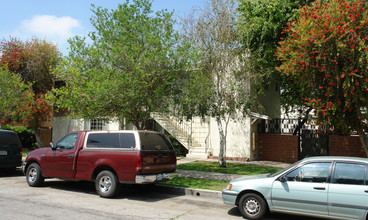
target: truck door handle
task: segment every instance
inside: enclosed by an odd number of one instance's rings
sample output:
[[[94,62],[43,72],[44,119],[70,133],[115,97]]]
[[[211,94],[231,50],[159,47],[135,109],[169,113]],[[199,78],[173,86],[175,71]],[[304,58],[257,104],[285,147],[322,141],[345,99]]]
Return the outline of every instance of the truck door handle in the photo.
[[[366,193],[368,193],[368,190],[363,191]]]
[[[74,157],[74,155],[68,155],[69,160],[70,159]]]
[[[313,189],[318,190],[325,190],[327,188],[323,187],[313,187]]]

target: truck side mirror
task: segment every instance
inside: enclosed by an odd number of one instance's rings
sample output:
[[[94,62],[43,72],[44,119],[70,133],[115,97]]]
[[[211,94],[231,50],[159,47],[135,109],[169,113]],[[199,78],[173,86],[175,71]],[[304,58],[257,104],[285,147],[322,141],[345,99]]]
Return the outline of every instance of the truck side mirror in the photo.
[[[52,150],[56,150],[56,147],[53,142],[50,142],[50,146]]]

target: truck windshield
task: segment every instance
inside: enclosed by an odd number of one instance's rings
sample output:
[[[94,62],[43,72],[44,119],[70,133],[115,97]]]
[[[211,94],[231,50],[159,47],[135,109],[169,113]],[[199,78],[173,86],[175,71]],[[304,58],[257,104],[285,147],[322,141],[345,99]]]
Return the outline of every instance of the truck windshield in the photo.
[[[142,150],[149,151],[155,151],[159,150],[164,151],[172,151],[172,147],[170,142],[162,135],[161,134],[144,132],[140,132],[139,134],[142,148]]]

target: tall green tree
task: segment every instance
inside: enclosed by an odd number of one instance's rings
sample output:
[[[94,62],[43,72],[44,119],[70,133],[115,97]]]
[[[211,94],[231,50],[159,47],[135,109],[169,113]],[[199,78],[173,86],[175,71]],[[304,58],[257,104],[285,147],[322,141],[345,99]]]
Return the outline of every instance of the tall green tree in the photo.
[[[243,56],[245,56],[240,49],[240,43],[238,40],[238,32],[236,24],[237,19],[236,4],[231,0],[211,0],[205,9],[195,11],[183,21],[183,37],[193,45],[199,55],[199,60],[193,67],[203,73],[201,92],[197,95],[193,95],[191,101],[201,101],[194,108],[200,110],[195,113],[200,113],[215,118],[217,125],[220,139],[219,160],[220,167],[226,167],[226,151],[228,126],[231,119],[236,119],[242,113],[246,113],[249,109],[250,97],[250,85],[251,77],[248,73],[243,62],[241,62]]]
[[[51,90],[55,81],[51,71],[57,66],[60,53],[57,47],[53,43],[35,38],[30,41],[23,41],[12,37],[8,40],[5,39],[0,42],[0,66],[7,69],[8,71],[22,79],[22,84],[31,86],[23,97],[15,96],[16,97],[14,101],[18,100],[17,107],[17,111],[12,111],[13,114],[9,116],[9,123],[11,120],[23,123],[27,126],[31,127],[34,131],[37,143],[39,147],[44,147],[40,137],[40,127],[42,122],[50,118],[53,109],[46,103],[47,101],[45,95],[46,92]],[[7,85],[10,87],[15,87],[11,89],[17,89],[17,86],[20,86],[20,92],[23,92],[24,87],[17,83]]]
[[[321,130],[345,133],[357,132],[366,141],[367,125],[368,65],[368,3],[363,0],[334,0],[323,3],[317,1],[300,9],[298,16],[294,20],[290,21],[285,29],[278,48],[278,60],[282,62],[279,68],[283,75],[289,79],[289,86],[286,91],[291,92],[292,96],[298,94],[295,98],[303,102],[303,105],[313,109],[316,116],[316,120]],[[364,140],[367,155],[368,157],[368,147]]]
[[[6,67],[0,67],[0,116],[1,126],[5,125],[14,120],[16,113],[21,106],[25,105],[24,98],[26,93],[30,90],[30,86],[24,83],[23,79],[18,75],[10,72]]]
[[[238,9],[240,18],[238,24],[240,32],[240,39],[244,51],[248,54],[246,63],[250,72],[258,73],[258,84],[254,84],[260,92],[271,82],[279,83],[281,88],[284,90],[287,88],[289,83],[287,78],[283,78],[276,69],[282,62],[276,59],[276,50],[279,42],[282,35],[283,29],[287,26],[287,22],[295,16],[295,14],[300,7],[315,0],[239,0]],[[290,93],[281,93],[282,105],[293,106],[301,104],[297,99],[290,97]]]
[[[92,6],[93,16],[90,21],[96,30],[89,33],[89,39],[78,37],[69,40],[71,51],[65,62],[64,68],[59,71],[61,80],[65,80],[66,86],[55,90],[56,103],[59,107],[69,109],[74,117],[111,119],[112,117],[123,118],[132,123],[139,129],[145,129],[148,125],[150,113],[156,111],[167,112],[176,93],[187,73],[186,45],[179,44],[178,34],[174,29],[173,13],[166,10],[152,12],[152,3],[148,0],[134,0],[118,5],[117,9],[108,10],[100,7]]]

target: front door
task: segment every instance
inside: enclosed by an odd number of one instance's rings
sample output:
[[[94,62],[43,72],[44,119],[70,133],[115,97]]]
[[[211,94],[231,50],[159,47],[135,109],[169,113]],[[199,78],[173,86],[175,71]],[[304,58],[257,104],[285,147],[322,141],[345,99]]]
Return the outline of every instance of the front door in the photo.
[[[328,178],[331,166],[331,162],[325,163],[314,162],[306,164],[288,173],[285,177],[286,181],[282,181],[276,180],[273,185],[272,190],[272,204],[276,210],[285,211],[299,212],[322,215],[328,215],[327,203],[328,195]]]
[[[75,145],[78,138],[78,133],[72,133],[63,137],[60,141],[56,143],[55,149],[48,151],[46,155],[45,162],[44,170],[43,171],[45,176],[65,178],[73,178],[74,170],[73,171],[74,160],[76,149]]]

